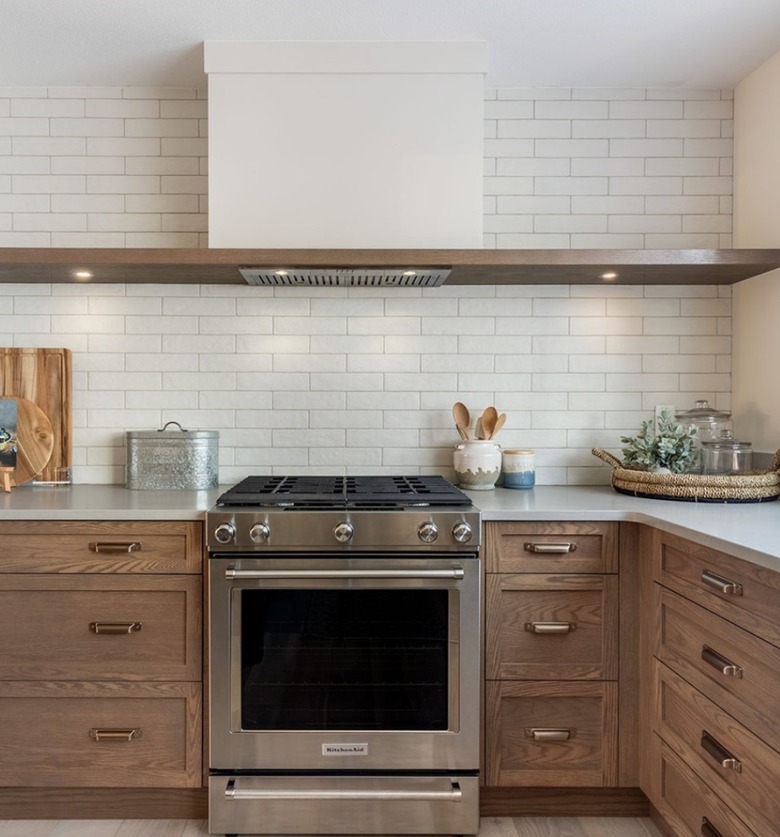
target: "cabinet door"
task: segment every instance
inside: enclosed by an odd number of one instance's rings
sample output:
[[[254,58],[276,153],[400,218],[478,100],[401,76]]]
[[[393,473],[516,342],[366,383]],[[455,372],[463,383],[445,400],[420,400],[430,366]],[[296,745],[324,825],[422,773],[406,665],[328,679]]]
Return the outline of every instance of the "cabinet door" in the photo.
[[[168,787],[173,788],[198,787],[202,784],[201,761],[201,692],[199,683],[98,683],[63,681],[59,682],[0,682],[0,787]]]
[[[617,778],[617,683],[562,682],[513,683],[490,681],[487,685],[486,783],[491,786],[513,786],[582,787],[615,786]]]
[[[780,774],[780,754],[768,746],[716,705],[661,663],[656,662],[656,673],[658,680],[656,710],[656,729],[661,737],[721,799],[760,835],[778,834],[777,827],[780,822],[780,801],[777,794],[777,779]]]
[[[202,524],[198,522],[164,521],[26,521],[0,521],[0,573],[129,573],[200,574],[202,569],[203,544]]]
[[[778,615],[780,596],[780,574],[664,532],[660,537],[660,543],[655,570],[656,581],[747,630],[780,647],[780,622]]]
[[[487,574],[487,678],[503,680],[576,679],[608,680],[617,679],[618,589],[617,575],[570,575],[556,576]]]
[[[780,751],[780,729],[777,724],[780,713],[780,649],[672,592],[659,588],[660,597],[660,625],[656,655],[659,659],[773,747]]]
[[[688,837],[740,835],[740,837],[758,837],[723,802],[677,755],[656,736],[654,736],[652,759],[660,798],[654,801],[659,811],[680,837]]]
[[[538,522],[490,521],[485,524],[485,550],[487,571],[505,573],[616,573],[618,568],[617,551],[617,524],[601,522]]]
[[[0,575],[0,678],[19,680],[201,680],[202,616],[201,578],[196,576],[68,575]]]

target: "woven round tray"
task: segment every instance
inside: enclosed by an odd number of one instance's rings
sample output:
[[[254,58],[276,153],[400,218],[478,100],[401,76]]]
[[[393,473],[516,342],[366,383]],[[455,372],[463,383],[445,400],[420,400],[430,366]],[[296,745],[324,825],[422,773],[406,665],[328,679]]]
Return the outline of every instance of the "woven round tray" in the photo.
[[[717,503],[751,503],[777,500],[780,494],[780,450],[775,454],[769,469],[765,471],[753,471],[746,474],[730,476],[686,473],[680,474],[663,474],[624,468],[620,460],[608,452],[594,447],[592,453],[613,467],[611,484],[617,492],[645,498]]]

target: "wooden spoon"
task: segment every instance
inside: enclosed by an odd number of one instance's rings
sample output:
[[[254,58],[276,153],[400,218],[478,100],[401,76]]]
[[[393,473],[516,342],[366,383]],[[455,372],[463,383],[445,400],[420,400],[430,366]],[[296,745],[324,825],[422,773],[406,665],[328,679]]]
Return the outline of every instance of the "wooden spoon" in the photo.
[[[481,417],[482,434],[484,439],[491,439],[494,432],[498,417],[497,411],[494,406],[489,406],[484,411]]]
[[[461,402],[456,402],[452,409],[452,414],[456,425],[467,440],[471,438],[469,433],[470,421],[470,414],[466,406]]]
[[[492,437],[496,437],[495,436],[504,425],[507,417],[506,412],[499,415],[492,433]]]

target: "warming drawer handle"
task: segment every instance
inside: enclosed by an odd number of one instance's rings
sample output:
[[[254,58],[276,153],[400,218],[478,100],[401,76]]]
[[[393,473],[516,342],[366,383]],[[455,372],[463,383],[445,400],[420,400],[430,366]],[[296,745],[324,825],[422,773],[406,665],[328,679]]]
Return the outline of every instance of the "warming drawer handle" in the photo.
[[[551,543],[527,542],[524,545],[525,551],[533,553],[564,554],[576,551],[578,545],[573,542]]]
[[[524,630],[531,633],[547,635],[562,635],[570,633],[576,629],[576,623],[570,622],[526,622],[524,625]]]
[[[141,737],[142,733],[142,728],[124,728],[120,729],[106,728],[92,728],[89,733],[89,737],[98,742],[102,741],[129,742]]]
[[[743,592],[743,588],[741,584],[716,574],[708,570],[703,570],[701,574],[701,581],[724,595],[742,596]]]
[[[704,818],[703,816],[700,832],[704,837],[722,837],[721,832],[714,827],[705,816]]]
[[[463,579],[466,571],[461,567],[456,566],[448,569],[421,569],[417,570],[369,569],[364,570],[348,569],[343,570],[335,569],[281,570],[257,570],[236,568],[232,567],[225,570],[225,578],[230,579],[356,579],[360,578],[371,579],[377,578],[400,579],[430,579],[434,578],[447,579]]]
[[[131,553],[141,551],[142,547],[141,542],[134,541],[132,542],[93,542],[89,543],[89,550],[97,553]]]
[[[576,734],[576,729],[572,728],[526,728],[524,731],[525,736],[536,741],[545,742],[554,742],[567,741],[573,738]]]
[[[299,789],[291,788],[279,789],[249,788],[237,788],[235,780],[231,778],[226,785],[225,797],[237,800],[249,800],[253,799],[304,800],[340,799],[347,800],[442,801],[461,802],[463,795],[459,785],[453,782],[449,790],[386,789],[382,790],[351,788],[338,789],[330,788],[305,788]]]
[[[96,634],[117,635],[129,634],[137,632],[141,630],[142,626],[142,622],[119,622],[115,623],[101,622],[89,622],[89,630]]]
[[[732,753],[725,748],[714,738],[705,731],[702,731],[701,742],[701,747],[713,758],[719,763],[722,768],[742,773],[742,763]]]
[[[701,659],[724,675],[737,678],[742,678],[743,674],[743,669],[738,665],[732,662],[706,645],[702,647]]]

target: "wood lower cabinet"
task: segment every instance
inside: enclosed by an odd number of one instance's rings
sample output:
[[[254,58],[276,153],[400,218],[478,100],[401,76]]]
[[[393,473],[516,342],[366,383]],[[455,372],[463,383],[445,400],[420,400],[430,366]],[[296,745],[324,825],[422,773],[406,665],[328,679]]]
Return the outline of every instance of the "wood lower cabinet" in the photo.
[[[485,527],[486,561],[486,610],[485,783],[488,788],[615,788],[618,784],[618,635],[619,629],[618,524],[595,522],[486,522]]]
[[[655,531],[647,536],[649,572],[643,596],[648,611],[644,627],[646,660],[643,669],[645,728],[641,743],[647,754],[643,767],[642,785],[667,826],[677,835],[710,837],[738,835],[780,836],[780,803],[776,794],[780,781],[780,673],[780,574],[667,533]]]
[[[544,787],[587,787],[614,786],[617,780],[616,743],[617,733],[617,682],[579,683],[562,681],[514,682],[489,681],[487,685],[486,710],[488,720],[486,733],[487,769],[486,784],[494,786]]]
[[[194,522],[117,522],[0,521],[0,730],[0,817],[31,816],[36,807],[54,816],[91,815],[90,801],[121,816],[203,815],[204,807],[192,793],[202,795],[203,777],[203,659],[202,524]],[[138,795],[128,807],[120,791],[148,790],[148,805]],[[171,793],[188,793],[181,805]],[[27,789],[37,789],[37,798],[29,799]]]

